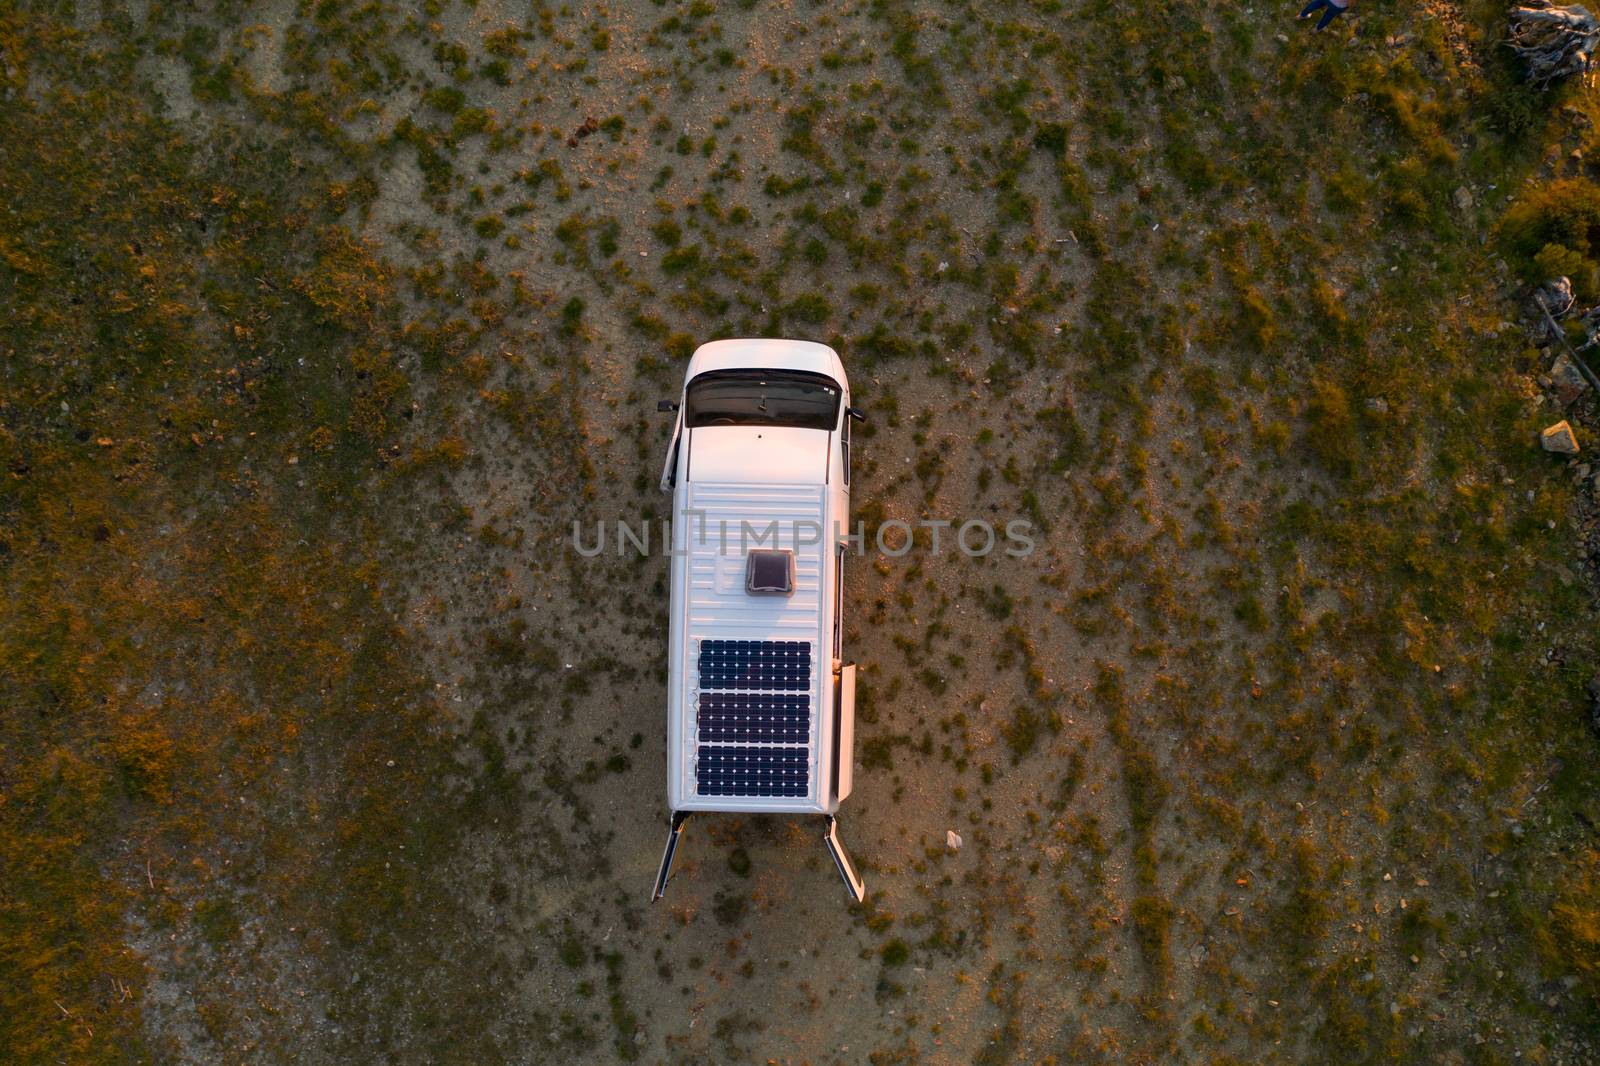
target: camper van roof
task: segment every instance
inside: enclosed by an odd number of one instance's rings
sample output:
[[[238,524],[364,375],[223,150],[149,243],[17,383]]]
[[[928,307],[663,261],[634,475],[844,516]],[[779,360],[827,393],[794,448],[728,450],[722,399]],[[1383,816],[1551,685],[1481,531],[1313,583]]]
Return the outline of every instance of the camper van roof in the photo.
[[[831,550],[822,531],[830,524],[827,487],[820,484],[761,484],[690,481],[685,487],[689,518],[675,525],[673,536],[687,563],[682,618],[684,639],[670,673],[680,687],[676,708],[684,717],[678,734],[682,748],[671,761],[686,799],[679,809],[823,811],[827,799],[818,746],[829,733],[831,645],[825,616],[825,575]],[[695,757],[727,754],[701,744],[744,740],[805,746],[780,749],[741,748],[737,755],[784,756],[793,765],[772,770],[781,778],[776,789],[731,790],[721,799],[694,775]],[[750,550],[778,549],[792,553],[790,591],[785,595],[751,595],[746,587]],[[726,771],[735,782],[742,767],[732,766]]]
[[[833,646],[831,622],[835,508],[847,507],[847,490],[828,475],[837,433],[805,426],[754,424],[685,426],[685,461],[674,499],[675,587],[670,652],[669,798],[675,810],[726,810],[828,813],[832,776]],[[703,345],[690,360],[686,383],[703,373],[772,370],[827,375],[844,391],[848,386],[836,355],[827,345],[787,340],[728,340]],[[749,552],[774,549],[790,553],[787,591],[781,594],[751,594]]]

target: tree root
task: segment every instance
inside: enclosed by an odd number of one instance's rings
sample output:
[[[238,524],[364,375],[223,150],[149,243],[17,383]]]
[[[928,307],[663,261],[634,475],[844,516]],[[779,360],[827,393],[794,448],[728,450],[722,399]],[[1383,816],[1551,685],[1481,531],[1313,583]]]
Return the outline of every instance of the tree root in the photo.
[[[1600,46],[1600,21],[1583,6],[1560,6],[1549,0],[1528,0],[1510,10],[1510,46],[1527,64],[1528,80],[1541,89],[1568,75],[1587,73],[1596,61],[1595,52]]]

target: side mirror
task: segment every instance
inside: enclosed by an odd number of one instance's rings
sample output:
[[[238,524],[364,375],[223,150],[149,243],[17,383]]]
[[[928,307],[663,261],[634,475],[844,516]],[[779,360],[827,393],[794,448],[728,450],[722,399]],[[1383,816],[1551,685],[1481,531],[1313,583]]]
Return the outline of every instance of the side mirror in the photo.
[[[679,408],[679,404],[675,401],[664,399],[658,401],[657,408],[657,412],[676,412]]]
[[[862,409],[852,406],[846,408],[848,417],[859,422],[865,422],[867,418],[866,414]]]

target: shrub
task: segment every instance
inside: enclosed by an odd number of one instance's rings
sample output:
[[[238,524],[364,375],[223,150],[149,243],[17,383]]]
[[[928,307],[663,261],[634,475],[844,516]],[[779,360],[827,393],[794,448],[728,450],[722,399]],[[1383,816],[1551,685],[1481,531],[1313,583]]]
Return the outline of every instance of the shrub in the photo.
[[[161,802],[169,801],[174,770],[174,746],[170,738],[158,729],[146,728],[140,723],[128,722],[111,736],[110,744],[123,785],[129,795],[146,797]]]
[[[693,336],[685,332],[674,332],[667,338],[665,346],[668,353],[673,359],[686,360],[691,356],[696,345]]]
[[[1071,129],[1066,125],[1059,123],[1045,123],[1038,126],[1033,137],[1033,145],[1058,157],[1065,154]]]
[[[608,218],[599,227],[597,247],[601,255],[606,258],[611,258],[616,254],[619,248],[620,224],[613,218]]]
[[[1552,971],[1567,975],[1577,974],[1586,993],[1600,1005],[1600,850],[1590,848],[1582,854],[1562,882],[1551,908],[1549,924],[1540,930],[1539,939],[1541,951]]]
[[[1237,329],[1241,342],[1249,348],[1259,352],[1268,350],[1278,337],[1279,329],[1273,309],[1260,289],[1253,285],[1244,285],[1239,292],[1239,313]]]
[[[1355,460],[1355,443],[1352,409],[1347,392],[1338,383],[1318,376],[1311,381],[1311,395],[1306,407],[1307,423],[1306,441],[1314,455],[1332,472],[1347,476],[1353,471]]]
[[[669,247],[675,248],[681,243],[682,231],[678,223],[670,217],[665,217],[652,224],[650,231],[660,242]]]
[[[448,114],[454,115],[461,111],[465,104],[465,95],[460,89],[449,86],[432,89],[424,95],[424,100],[428,106]]]
[[[829,317],[832,309],[828,300],[820,294],[812,292],[799,295],[784,308],[784,314],[791,319],[810,324],[824,323]]]
[[[1350,212],[1360,206],[1366,198],[1367,180],[1357,169],[1350,165],[1346,165],[1327,177],[1324,183],[1324,198],[1329,208],[1339,212]]]
[[[1280,943],[1296,962],[1307,962],[1315,955],[1331,915],[1330,905],[1322,885],[1324,875],[1315,844],[1305,837],[1296,837],[1291,848],[1291,888],[1287,900],[1283,904],[1276,925],[1280,932]]]
[[[1582,253],[1564,245],[1551,243],[1544,246],[1534,257],[1535,279],[1541,280],[1563,276],[1570,278],[1576,291],[1585,295],[1597,293],[1597,265]]]
[[[206,941],[213,949],[220,949],[230,942],[239,934],[240,921],[230,899],[224,898],[209,898],[201,900],[196,906],[194,913],[195,922]]]
[[[730,894],[718,892],[713,903],[713,912],[718,922],[724,925],[736,925],[742,918],[747,908],[749,898],[742,894]]]
[[[1510,207],[1500,225],[1501,239],[1510,257],[1516,260],[1525,277],[1532,282],[1546,280],[1543,272],[1558,263],[1587,297],[1595,295],[1594,284],[1597,262],[1600,258],[1600,187],[1582,179],[1564,179],[1533,190],[1522,196]]]
[[[1140,953],[1158,984],[1163,988],[1168,984],[1172,967],[1170,930],[1174,914],[1173,906],[1161,896],[1149,894],[1136,897],[1131,908],[1131,915]]]
[[[1509,142],[1523,142],[1542,130],[1549,120],[1549,110],[1542,92],[1519,80],[1509,80],[1484,98],[1484,107],[1490,126],[1504,135]]]
[[[1013,711],[1011,720],[1001,729],[1010,751],[1013,765],[1017,764],[1033,750],[1037,743],[1040,727],[1042,723],[1040,716],[1030,706],[1018,705]]]
[[[701,249],[699,245],[689,245],[675,248],[662,258],[661,264],[662,270],[669,275],[676,275],[690,270],[699,267],[701,259]]]
[[[343,227],[331,226],[322,231],[316,265],[294,277],[295,287],[315,306],[321,321],[352,331],[371,329],[377,309],[390,294],[390,271],[386,264],[375,256],[373,247]]]
[[[562,318],[561,331],[568,336],[575,334],[580,326],[585,307],[585,302],[581,298],[574,296],[562,308],[561,316]]]

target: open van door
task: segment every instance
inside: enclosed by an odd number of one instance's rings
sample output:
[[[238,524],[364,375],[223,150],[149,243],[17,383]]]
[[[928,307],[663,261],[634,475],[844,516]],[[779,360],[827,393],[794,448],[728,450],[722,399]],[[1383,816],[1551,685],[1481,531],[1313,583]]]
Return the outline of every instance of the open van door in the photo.
[[[680,446],[683,435],[683,416],[680,409],[677,414],[671,442],[669,446],[660,481],[660,491],[669,493],[674,490],[677,472]],[[678,405],[673,403],[672,408],[676,409]],[[658,405],[658,409],[665,409]]]
[[[856,663],[842,665],[836,676],[837,683],[835,701],[837,712],[835,734],[837,747],[834,762],[836,800],[841,802],[851,794],[853,783],[853,736],[855,701]]]
[[[832,791],[834,795],[831,807],[836,809],[839,803],[850,794],[853,784],[853,733],[855,701],[856,663],[838,665],[834,673],[834,703],[835,711]],[[837,820],[832,813],[825,816],[825,844],[852,899],[860,903],[865,897],[864,884],[838,837]]]

